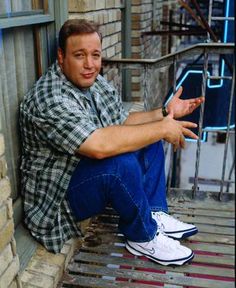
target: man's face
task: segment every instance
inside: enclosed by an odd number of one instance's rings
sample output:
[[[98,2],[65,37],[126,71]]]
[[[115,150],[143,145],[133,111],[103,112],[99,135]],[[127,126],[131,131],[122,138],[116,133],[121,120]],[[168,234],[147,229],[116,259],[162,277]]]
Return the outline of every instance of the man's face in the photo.
[[[66,42],[66,48],[65,55],[59,47],[58,52],[58,61],[63,73],[64,73],[68,80],[78,87],[83,89],[84,88],[89,88],[95,82],[96,78],[100,71],[101,67],[102,52],[100,36],[95,32],[93,33],[77,35],[73,35],[68,38]]]

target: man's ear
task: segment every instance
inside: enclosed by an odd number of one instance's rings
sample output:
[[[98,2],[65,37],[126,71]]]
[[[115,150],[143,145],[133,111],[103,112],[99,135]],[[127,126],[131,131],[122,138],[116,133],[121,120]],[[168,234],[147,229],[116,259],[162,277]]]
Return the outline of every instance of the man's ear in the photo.
[[[60,48],[58,48],[57,52],[57,56],[59,65],[62,65],[63,64],[64,54],[63,50]]]

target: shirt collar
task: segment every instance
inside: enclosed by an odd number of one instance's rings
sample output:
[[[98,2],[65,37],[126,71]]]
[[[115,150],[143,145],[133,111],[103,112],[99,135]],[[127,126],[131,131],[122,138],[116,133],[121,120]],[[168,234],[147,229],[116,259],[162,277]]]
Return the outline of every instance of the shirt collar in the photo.
[[[91,99],[90,95],[87,94],[92,92],[90,91],[94,90],[90,88],[93,88],[94,84],[89,88],[84,91],[79,88],[76,86],[66,78],[65,74],[63,73],[59,65],[58,60],[56,60],[56,61],[53,68],[55,72],[63,82],[64,83],[68,86],[75,90],[76,90],[82,94],[83,95],[89,100]]]

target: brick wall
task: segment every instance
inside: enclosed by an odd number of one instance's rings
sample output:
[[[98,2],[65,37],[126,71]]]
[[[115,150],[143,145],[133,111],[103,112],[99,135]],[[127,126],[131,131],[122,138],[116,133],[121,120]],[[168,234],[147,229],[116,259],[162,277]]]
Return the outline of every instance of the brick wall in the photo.
[[[132,3],[132,58],[157,58],[161,56],[161,38],[158,36],[143,36],[142,33],[150,31],[154,28],[159,28],[158,24],[162,16],[162,12],[161,8],[162,4],[161,1],[156,1],[155,6],[153,6],[153,0],[133,0]],[[145,92],[149,96],[149,100],[148,100],[150,107],[156,107],[161,106],[162,102],[162,97],[160,97],[159,88],[159,70],[153,68],[150,70],[146,70],[146,73],[142,70],[136,70],[132,72],[132,96],[133,100],[140,100],[143,96]]]
[[[119,0],[69,0],[69,19],[73,19],[75,18],[82,19],[86,19],[94,21],[100,24],[100,28],[103,36],[103,41],[102,45],[103,51],[103,57],[112,58],[121,58],[121,12],[120,8],[121,4]],[[121,90],[120,84],[120,80],[119,73],[117,73],[117,69],[113,68],[115,69],[104,70],[103,73],[107,80],[117,88]]]
[[[162,17],[163,21],[170,21],[171,19],[170,18],[172,14],[172,21],[176,23],[178,23],[180,18],[179,9],[179,5],[175,2],[177,1],[164,1],[162,5]],[[180,41],[180,37],[174,35],[170,36],[166,35],[167,36],[162,36],[161,49],[161,55],[163,56],[176,51]],[[173,66],[167,67],[169,66],[165,66],[160,72],[160,80],[162,84],[162,90],[165,95],[169,92],[168,91],[173,84]],[[163,24],[162,28],[163,30],[167,30],[170,28],[166,25],[165,27]],[[176,28],[171,28],[174,29]]]
[[[168,37],[158,36],[142,36],[142,32],[151,31],[153,28],[160,29],[160,20],[169,20],[169,13],[170,9],[174,9],[176,5],[175,1],[131,0],[131,40],[132,45],[131,50],[133,59],[156,58],[169,53],[169,41]],[[122,47],[121,40],[121,0],[69,0],[69,18],[84,18],[98,22],[101,26],[101,31],[103,35],[103,56],[109,58],[121,58],[121,51]],[[165,96],[169,85],[168,76],[168,69],[152,69],[145,74],[143,69],[132,70],[132,91],[131,100],[136,101],[141,100],[144,94],[151,95],[149,102],[151,107],[158,107],[162,105]],[[114,68],[104,68],[103,73],[108,81],[121,91],[120,71]],[[160,88],[160,84],[164,83],[164,87]]]
[[[19,270],[19,259],[16,253],[16,248],[15,241],[13,236],[14,232],[13,214],[12,205],[12,200],[10,197],[10,192],[11,192],[9,179],[7,177],[7,166],[5,156],[5,151],[4,138],[2,130],[2,120],[0,116],[0,286],[1,288],[12,287],[20,287],[17,274]],[[2,115],[3,111],[1,111],[2,108],[0,106],[0,115]]]

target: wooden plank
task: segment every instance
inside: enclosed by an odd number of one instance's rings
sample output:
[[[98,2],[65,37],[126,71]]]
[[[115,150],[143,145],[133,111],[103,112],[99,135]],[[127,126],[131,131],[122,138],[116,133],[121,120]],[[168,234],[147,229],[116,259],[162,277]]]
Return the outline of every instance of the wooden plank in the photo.
[[[213,225],[203,224],[197,224],[198,230],[202,232],[202,233],[205,232],[215,234],[219,234],[223,236],[224,235],[235,235],[235,229],[230,227],[225,227]]]
[[[212,252],[224,254],[229,254],[234,255],[235,253],[235,249],[234,245],[226,245],[222,244],[198,242],[194,243],[192,240],[193,237],[189,238],[189,240],[183,241],[181,241],[184,245],[189,247],[193,250],[202,251]],[[121,234],[117,234],[103,233],[99,234],[95,234],[94,237],[98,237],[99,239],[99,243],[102,243],[106,245],[114,245],[111,243],[124,243],[125,241],[125,237]],[[90,231],[93,232],[93,230]]]
[[[194,261],[194,262],[208,264],[226,265],[231,265],[233,266],[235,264],[235,260],[234,256],[230,255],[224,256],[218,256],[206,255],[206,256],[195,254]]]
[[[224,234],[222,232],[222,235],[218,234],[213,234],[214,230],[218,230],[215,228],[210,228],[212,231],[212,233],[207,233],[208,231],[206,227],[200,227],[199,232],[195,235],[191,236],[191,240],[214,243],[230,244],[234,244],[235,243],[235,239],[234,235],[230,235]],[[119,233],[118,227],[114,227],[110,225],[105,225],[107,226],[106,228],[104,224],[103,227],[99,227],[101,226],[100,224],[98,228],[98,226],[92,226],[94,232],[99,235],[100,234],[104,233],[105,234],[110,234],[108,233],[115,234]],[[204,230],[204,232],[201,232],[200,228]],[[110,228],[112,227],[113,229]],[[231,232],[232,234],[232,229]]]
[[[198,216],[208,216],[220,218],[226,218],[235,219],[235,212],[234,210],[230,211],[222,210],[214,210],[198,208],[186,207],[180,208],[182,207],[175,207],[169,206],[169,211],[170,215],[176,214],[179,215]],[[112,211],[114,210],[107,210],[102,214],[95,218],[99,219],[104,217],[108,218],[110,217],[113,219],[119,219],[119,215],[114,212]]]
[[[196,251],[194,259],[195,262],[212,264],[229,265],[234,265],[234,255],[227,255],[229,254],[223,255],[213,255],[209,253],[207,256],[201,255]],[[83,247],[83,251],[93,251],[99,253],[110,254],[114,253],[123,254],[129,255],[129,253],[126,249],[124,243],[118,243],[115,245],[111,246],[104,244],[97,247]],[[206,252],[205,255],[207,254]]]
[[[186,241],[182,244],[190,248],[195,251],[202,251],[214,253],[225,254],[235,255],[235,249],[234,245],[225,245],[213,243],[204,243],[198,242],[200,243],[195,243],[187,241]]]
[[[171,215],[177,219],[178,219],[187,223],[192,223],[196,224],[198,223],[207,224],[230,227],[235,227],[235,219],[232,218],[220,217],[218,212],[218,217],[210,215],[191,215],[188,210],[188,213],[184,214],[183,213],[181,214],[177,212],[171,213]],[[118,224],[119,219],[118,215],[117,217],[111,217],[111,215],[104,215],[104,214],[99,216],[95,222],[96,223],[106,222],[108,224]]]
[[[223,218],[232,218],[232,220],[235,216],[234,213],[235,215],[234,211],[227,211],[221,210],[223,211],[216,210],[212,210],[200,209],[186,208],[180,209],[179,207],[177,208],[171,208],[170,206],[170,214],[177,213],[181,215],[181,214],[192,215],[196,216],[197,215],[203,216],[207,216]]]
[[[85,273],[89,275],[95,275],[122,278],[136,280],[167,283],[171,284],[187,286],[194,286],[206,288],[234,288],[234,284],[233,282],[218,280],[217,281],[213,280],[200,278],[190,277],[186,275],[182,276],[174,275],[169,275],[165,274],[142,271],[123,269],[117,269],[117,267],[114,269],[96,265],[80,264],[78,265],[74,264],[70,267],[70,271],[74,273]],[[76,275],[72,276],[76,279]]]
[[[194,259],[194,262],[202,263],[226,265],[234,265],[234,255],[227,255],[229,254],[223,255],[211,255],[207,256],[201,255],[196,251]],[[129,253],[124,246],[124,243],[115,243],[115,245],[112,245],[102,244],[96,247],[82,247],[81,251],[94,252],[101,253],[105,255],[114,254],[114,253],[119,254],[130,255]],[[190,247],[192,247],[189,245],[183,244]]]
[[[210,210],[215,211],[213,210],[222,211],[235,211],[234,201],[230,201],[226,203],[220,201],[206,200],[203,201],[199,200],[185,200],[181,201],[172,199],[169,199],[168,204],[169,207],[179,209],[177,208],[183,209],[181,208],[186,208],[201,209]]]
[[[213,275],[225,277],[234,277],[234,268],[230,269],[228,268],[207,266],[191,265],[184,265],[180,267],[168,267],[170,266],[165,267],[147,259],[143,260],[140,258],[127,258],[116,256],[104,255],[92,253],[80,252],[79,254],[75,255],[74,259],[76,263],[81,261],[86,262],[90,262],[102,264],[107,265],[105,264],[110,264],[124,266],[130,266],[136,268],[149,269],[153,269],[161,271],[169,271],[183,273],[191,273],[209,275]]]
[[[191,248],[195,252],[195,256],[190,264],[178,267],[164,266],[158,264],[144,257],[139,257],[131,255],[125,248],[125,237],[119,232],[118,227],[119,216],[110,208],[106,209],[103,214],[98,217],[94,218],[92,223],[87,230],[87,236],[79,253],[74,256],[74,260],[69,267],[69,273],[73,273],[73,282],[64,282],[64,284],[80,285],[76,287],[109,287],[113,288],[118,287],[135,287],[140,288],[159,287],[194,287],[225,288],[234,287],[234,280],[235,276],[234,263],[235,248],[234,250],[235,234],[234,229],[235,223],[233,210],[231,205],[223,204],[223,208],[218,205],[209,205],[200,201],[194,201],[198,205],[190,207],[189,203],[181,203],[182,207],[171,207],[171,212],[182,221],[196,224],[200,232],[197,234],[181,242],[186,246]],[[229,208],[229,210],[223,210]]]
[[[235,220],[231,218],[223,218],[212,216],[206,216],[198,215],[194,216],[190,215],[182,215],[177,213],[173,213],[172,216],[175,217],[175,218],[187,223],[193,223],[197,225],[198,223],[202,224],[206,224],[222,226],[229,227],[235,227]]]
[[[231,235],[218,235],[216,234],[204,233],[199,232],[195,235],[191,236],[191,240],[198,241],[213,243],[217,243],[228,244],[234,245],[235,241],[235,237]]]
[[[58,288],[63,287],[76,287],[84,287],[105,288],[152,288],[163,287],[163,285],[152,285],[141,283],[134,283],[126,281],[119,281],[109,280],[102,278],[86,276],[82,276],[82,275],[78,276],[71,275],[71,276],[66,278],[63,282],[64,285],[59,286]]]

